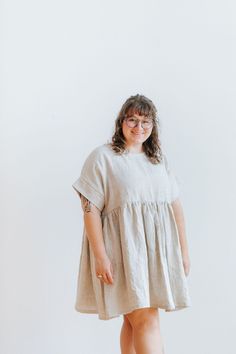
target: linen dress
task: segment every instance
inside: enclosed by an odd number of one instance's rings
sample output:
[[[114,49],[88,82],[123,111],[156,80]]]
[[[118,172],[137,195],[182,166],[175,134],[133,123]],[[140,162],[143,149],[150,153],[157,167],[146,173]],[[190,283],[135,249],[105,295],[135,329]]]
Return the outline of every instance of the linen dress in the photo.
[[[144,153],[126,152],[122,155],[118,155],[112,150],[110,144],[106,143],[97,147],[90,152],[83,165],[80,176],[72,185],[75,190],[82,194],[94,204],[101,212],[103,236],[106,252],[113,266],[113,284],[106,284],[96,276],[94,255],[84,227],[77,282],[75,309],[82,313],[97,313],[100,320],[107,320],[143,307],[158,307],[167,311],[175,311],[191,306],[188,285],[183,266],[177,226],[171,204],[180,194],[179,184],[175,175],[169,168],[166,157],[157,165],[152,164]]]

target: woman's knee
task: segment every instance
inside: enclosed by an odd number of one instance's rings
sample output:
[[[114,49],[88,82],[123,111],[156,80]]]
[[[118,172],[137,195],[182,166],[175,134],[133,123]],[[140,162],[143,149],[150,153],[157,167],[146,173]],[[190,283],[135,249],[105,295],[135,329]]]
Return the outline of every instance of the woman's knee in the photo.
[[[159,324],[159,316],[158,309],[156,308],[140,308],[142,309],[137,309],[130,313],[126,314],[126,317],[130,323],[133,329],[138,330],[144,331],[147,330],[154,329],[158,328]]]

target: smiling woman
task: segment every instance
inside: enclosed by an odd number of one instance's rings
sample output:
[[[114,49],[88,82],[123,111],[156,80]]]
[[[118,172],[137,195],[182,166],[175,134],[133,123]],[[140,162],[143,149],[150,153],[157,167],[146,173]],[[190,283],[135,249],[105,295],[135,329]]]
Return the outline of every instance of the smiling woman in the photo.
[[[127,352],[127,345],[138,353],[161,353],[162,347],[159,324],[159,309],[163,309],[167,312],[175,311],[191,306],[186,277],[187,244],[184,240],[183,214],[180,210],[179,186],[174,174],[168,165],[166,156],[162,153],[158,136],[156,109],[152,101],[140,94],[129,98],[124,104],[115,122],[115,130],[111,142],[97,147],[88,156],[83,166],[80,177],[73,183],[73,188],[83,196],[84,230],[81,253],[76,302],[75,308],[79,312],[98,313],[100,319],[105,320],[124,315],[124,324],[120,335],[122,354]]]

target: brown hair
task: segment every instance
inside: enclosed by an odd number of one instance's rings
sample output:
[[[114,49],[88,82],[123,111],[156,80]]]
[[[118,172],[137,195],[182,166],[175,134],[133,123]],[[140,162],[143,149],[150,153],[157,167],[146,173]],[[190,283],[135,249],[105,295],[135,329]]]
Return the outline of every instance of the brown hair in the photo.
[[[153,126],[151,134],[148,138],[143,144],[143,149],[146,155],[150,161],[154,164],[158,164],[162,159],[162,153],[160,145],[159,134],[157,127],[159,126],[159,122],[157,116],[157,110],[155,106],[152,101],[143,95],[137,94],[138,95],[131,96],[125,101],[115,121],[115,131],[112,137],[112,140],[109,144],[114,152],[118,154],[123,154],[126,150],[126,143],[125,138],[122,131],[122,124],[125,118],[132,116],[136,114],[147,117],[152,119],[153,123]]]

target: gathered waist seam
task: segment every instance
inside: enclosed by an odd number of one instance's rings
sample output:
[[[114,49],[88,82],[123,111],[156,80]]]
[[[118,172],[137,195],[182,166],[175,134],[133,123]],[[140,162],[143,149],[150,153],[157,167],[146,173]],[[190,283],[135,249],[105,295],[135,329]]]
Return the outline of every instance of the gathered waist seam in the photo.
[[[111,212],[114,212],[119,209],[124,208],[127,206],[132,205],[141,205],[145,204],[146,205],[150,204],[151,205],[153,204],[158,205],[169,204],[169,202],[167,201],[126,201],[126,202],[109,210],[102,212],[102,217],[108,216]]]

